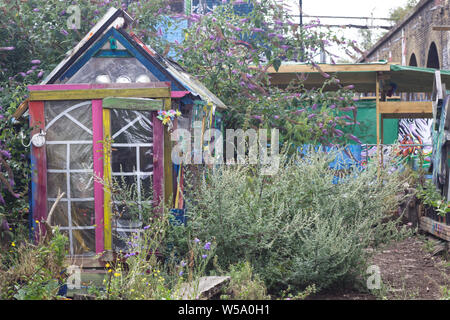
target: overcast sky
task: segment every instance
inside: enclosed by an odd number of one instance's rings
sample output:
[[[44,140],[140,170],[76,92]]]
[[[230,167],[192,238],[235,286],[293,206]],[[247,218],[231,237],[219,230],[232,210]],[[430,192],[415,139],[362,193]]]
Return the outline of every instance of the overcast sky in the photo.
[[[303,4],[303,11],[305,15],[335,16],[358,17],[363,17],[388,18],[390,10],[400,6],[405,6],[408,0],[302,0]],[[355,24],[391,25],[390,21],[382,20],[375,20],[347,19],[332,19],[320,18],[321,24],[336,24],[340,25],[345,24]],[[357,29],[353,28],[341,29],[334,28],[339,32],[349,39],[362,41],[358,33]],[[284,0],[283,2],[290,5],[294,14],[299,15],[299,0]],[[343,58],[351,59],[342,52],[333,51]],[[382,29],[372,29],[379,35],[388,30]],[[303,18],[304,23],[307,23],[309,18]]]

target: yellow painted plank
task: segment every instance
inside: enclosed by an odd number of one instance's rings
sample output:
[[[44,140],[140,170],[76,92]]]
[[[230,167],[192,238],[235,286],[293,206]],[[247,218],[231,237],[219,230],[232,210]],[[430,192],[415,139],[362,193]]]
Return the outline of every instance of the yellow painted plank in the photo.
[[[170,132],[164,127],[164,186],[165,190],[164,191],[165,203],[172,208],[172,204],[174,200],[173,193],[173,175],[171,154],[172,150],[172,143],[170,137]],[[167,97],[164,101],[164,110],[171,110],[171,99]]]
[[[50,91],[46,90],[36,91],[30,91],[30,101],[39,101],[62,100],[75,100],[98,99],[102,99],[108,97],[132,97],[155,98],[170,98],[171,95],[170,88],[134,88],[130,89],[98,89],[76,90],[56,90]]]
[[[325,72],[329,73],[338,72],[369,72],[386,71],[390,71],[390,64],[341,64],[337,65],[329,64],[319,64],[320,69]],[[268,73],[318,73],[317,69],[316,69],[309,65],[303,64],[288,64],[286,65],[281,65],[277,72],[273,67],[268,68]]]
[[[432,114],[432,101],[389,101],[387,102],[380,102],[380,113],[385,114],[412,114],[416,113],[421,114]]]
[[[111,165],[111,132],[110,109],[103,109],[103,115],[104,155],[104,178],[105,182],[104,191],[104,250],[112,250],[112,228],[111,219],[112,215],[111,204],[111,194],[110,185],[112,180]]]

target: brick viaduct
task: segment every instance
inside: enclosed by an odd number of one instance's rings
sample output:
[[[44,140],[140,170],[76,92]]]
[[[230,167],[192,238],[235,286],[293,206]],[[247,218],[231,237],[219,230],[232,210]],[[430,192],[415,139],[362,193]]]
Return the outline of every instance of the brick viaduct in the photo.
[[[421,0],[417,5],[414,10],[395,26],[374,45],[358,62],[372,62],[380,60],[385,60],[410,66],[427,67],[442,69],[450,69],[450,31],[443,31],[433,30],[433,26],[450,26],[450,0]]]

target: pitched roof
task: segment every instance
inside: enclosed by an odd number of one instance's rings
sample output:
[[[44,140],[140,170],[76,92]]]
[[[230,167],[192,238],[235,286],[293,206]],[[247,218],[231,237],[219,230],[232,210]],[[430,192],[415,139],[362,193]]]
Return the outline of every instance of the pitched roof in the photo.
[[[183,68],[173,61],[159,54],[154,50],[143,43],[135,34],[126,32],[125,29],[133,20],[126,12],[120,9],[111,8],[105,15],[75,47],[68,52],[67,56],[40,84],[52,84],[68,75],[71,75],[71,69],[74,65],[78,65],[77,69],[88,61],[93,55],[98,48],[97,42],[102,41],[111,33],[125,41],[129,45],[129,49],[136,53],[139,57],[140,62],[146,66],[152,73],[155,71],[160,81],[169,81],[172,83],[173,97],[178,98],[182,97],[188,93],[195,98],[212,103],[217,107],[223,109],[227,107],[218,97],[211,92],[200,82],[186,72]]]

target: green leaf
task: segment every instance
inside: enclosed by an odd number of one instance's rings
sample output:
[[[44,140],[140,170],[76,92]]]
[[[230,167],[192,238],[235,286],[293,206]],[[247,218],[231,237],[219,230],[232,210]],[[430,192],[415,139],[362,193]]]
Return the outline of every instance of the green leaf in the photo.
[[[282,63],[280,59],[279,60],[278,58],[274,60],[273,65],[274,68],[277,73],[279,69],[281,65],[281,63]]]

